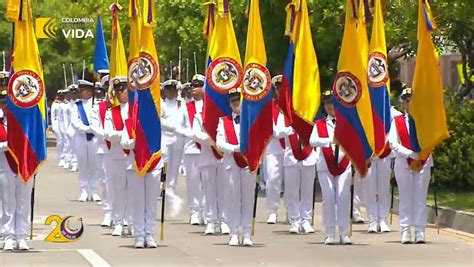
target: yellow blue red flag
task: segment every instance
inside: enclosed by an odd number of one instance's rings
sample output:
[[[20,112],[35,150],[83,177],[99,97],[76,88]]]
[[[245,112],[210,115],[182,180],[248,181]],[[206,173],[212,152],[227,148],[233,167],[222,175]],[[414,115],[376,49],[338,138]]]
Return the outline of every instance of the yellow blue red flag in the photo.
[[[374,128],[374,153],[380,156],[384,152],[387,141],[387,137],[390,130],[391,120],[391,114],[390,95],[388,87],[389,77],[387,58],[387,51],[383,16],[382,9],[381,0],[375,0],[374,5],[374,13],[368,63],[368,70],[367,68],[369,89],[372,107]]]
[[[211,138],[215,140],[217,132],[217,126],[220,117],[226,116],[232,113],[228,100],[228,91],[232,89],[240,87],[243,79],[243,72],[239,50],[235,34],[229,9],[229,0],[217,0],[218,13],[215,16],[215,26],[211,38],[209,48],[209,54],[207,62],[206,78],[203,113],[203,126]]]
[[[420,159],[426,159],[436,146],[445,139],[449,137],[443,100],[443,90],[441,76],[438,64],[438,58],[436,50],[431,38],[431,33],[436,27],[428,1],[424,0],[419,0],[418,15],[418,38],[417,59],[415,69],[413,85],[413,90],[409,108],[410,120],[410,125],[409,129],[415,129],[410,134],[412,146],[415,152],[420,152]]]
[[[129,108],[130,112],[133,113],[133,109],[135,97],[135,92],[137,85],[133,80],[131,75],[133,72],[129,70],[135,69],[138,64],[140,51],[141,33],[142,21],[138,4],[138,0],[129,0],[129,23],[130,29],[129,46],[128,65],[127,63],[128,73],[127,81],[128,83],[128,90],[130,107]]]
[[[367,56],[364,43],[360,35],[361,30],[356,27],[365,27],[365,23],[358,23],[358,13],[357,8],[353,0],[347,0],[346,5],[346,15],[344,32],[338,64],[338,71],[333,86],[333,101],[336,113],[336,119],[335,138],[338,143],[350,158],[353,164],[357,170],[362,176],[366,176],[368,163],[373,153],[374,139],[374,131],[370,96],[368,90],[367,71],[365,67],[367,64]]]
[[[273,131],[271,81],[271,76],[269,71],[266,66],[267,62],[266,51],[260,15],[259,0],[250,0],[249,18],[245,59],[245,64],[244,79],[242,87],[243,99],[241,115],[240,145],[241,151],[246,158],[251,172],[257,171],[265,148],[272,135]]]
[[[111,57],[110,68],[110,80],[117,77],[127,77],[128,73],[127,60],[123,40],[119,20],[119,12],[123,9],[118,3],[114,3],[110,6],[110,10],[112,14],[112,33],[111,52],[110,59]],[[113,100],[114,106],[121,104],[115,95],[113,92],[109,92],[109,95],[113,96]]]
[[[9,0],[7,10],[16,17],[10,17],[14,22],[14,31],[13,62],[11,68],[12,75],[8,85],[7,110],[6,114],[8,122],[8,132],[7,136],[9,149],[18,166],[16,171],[24,181],[28,181],[37,171],[39,167],[46,158],[46,127],[47,123],[46,114],[46,110],[45,87],[43,77],[43,72],[36,39],[33,27],[31,0],[23,0],[13,1]],[[10,12],[14,10],[19,12]]]
[[[284,72],[279,94],[278,104],[296,132],[299,134],[303,144],[309,144],[309,139],[313,128],[314,122],[320,103],[320,85],[319,68],[315,49],[314,49],[306,0],[294,0],[286,7],[287,13],[286,33],[290,38],[290,43],[284,67]]]
[[[137,87],[134,111],[135,157],[135,165],[137,173],[142,176],[155,167],[161,156],[161,133],[160,110],[160,75],[158,59],[153,33],[153,29],[155,25],[155,9],[153,0],[145,0],[143,7],[143,17],[141,33],[139,61],[138,65],[134,68],[130,69],[130,74]]]

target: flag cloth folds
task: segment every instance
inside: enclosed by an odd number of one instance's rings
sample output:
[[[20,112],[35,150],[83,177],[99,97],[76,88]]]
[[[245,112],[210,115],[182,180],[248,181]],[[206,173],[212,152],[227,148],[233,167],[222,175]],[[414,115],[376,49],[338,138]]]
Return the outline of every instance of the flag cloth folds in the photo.
[[[152,170],[160,159],[161,155],[161,133],[160,110],[160,74],[157,53],[153,34],[153,30],[155,23],[155,9],[153,0],[145,0],[143,8],[143,17],[140,42],[140,46],[139,63],[136,68],[131,70],[131,74],[137,86],[136,95],[136,99],[134,107],[134,121],[135,149],[135,167],[137,172],[140,176],[144,176],[148,171]]]
[[[226,116],[232,113],[228,100],[228,90],[240,87],[243,79],[243,72],[239,50],[233,26],[228,4],[228,0],[218,0],[218,11],[215,17],[215,26],[211,38],[209,48],[209,54],[207,64],[203,114],[203,125],[212,140],[216,139],[218,121],[220,117]]]
[[[346,7],[346,15],[344,32],[338,64],[338,71],[333,86],[333,100],[336,116],[335,140],[350,158],[357,171],[363,176],[367,175],[368,162],[373,154],[374,138],[374,130],[372,116],[372,110],[370,96],[368,90],[367,71],[365,67],[367,64],[367,55],[360,34],[360,30],[356,27],[365,27],[364,23],[358,24],[358,13],[353,4],[353,0],[347,0]]]
[[[436,50],[431,38],[431,31],[437,28],[431,12],[429,3],[425,0],[420,0],[418,14],[418,40],[417,57],[414,75],[413,90],[409,110],[411,124],[409,128],[416,131],[409,131],[415,153],[419,151],[421,159],[426,159],[436,146],[445,139],[449,137],[443,100],[443,92],[441,76],[438,63],[438,58]]]
[[[99,73],[103,71],[108,71],[109,69],[109,62],[103,28],[102,23],[101,17],[99,15],[98,17],[96,29],[96,40],[95,44],[94,61],[94,71],[95,73]]]
[[[266,146],[273,134],[273,118],[272,107],[271,78],[270,73],[266,67],[267,62],[266,51],[261,22],[259,4],[259,0],[250,0],[249,19],[245,60],[244,82],[242,87],[243,99],[241,115],[240,145],[241,151],[246,158],[251,172],[257,171],[262,156]]]
[[[12,71],[14,72],[9,81],[7,103],[8,108],[6,113],[8,124],[8,143],[9,149],[18,166],[18,173],[24,181],[28,181],[37,171],[39,167],[46,158],[46,106],[45,89],[43,77],[43,72],[36,39],[33,27],[31,0],[18,0],[17,2],[9,0],[9,4],[15,4],[18,8],[21,3],[20,13],[14,19],[14,38]]]
[[[123,40],[119,20],[119,12],[123,9],[118,3],[114,3],[110,6],[110,10],[112,14],[112,33],[111,52],[110,59],[111,57],[110,70],[110,80],[116,77],[127,77],[128,73],[127,60]],[[113,97],[113,102],[114,106],[120,105],[120,103],[114,92],[112,87],[109,87],[109,95]]]
[[[128,83],[128,91],[130,107],[129,108],[130,113],[133,113],[133,109],[135,97],[136,84],[133,80],[130,74],[134,72],[130,71],[138,66],[140,50],[140,43],[142,22],[138,5],[137,0],[129,0],[129,22],[130,30],[129,45],[128,66],[127,64],[128,72],[128,77],[127,81]]]
[[[6,6],[7,8],[6,13],[6,17],[11,20],[16,20],[19,18],[20,14],[20,6],[22,1],[18,0],[7,0],[7,4]]]
[[[387,51],[383,16],[382,9],[381,0],[375,0],[374,5],[374,14],[370,46],[369,50],[368,67],[367,71],[368,75],[369,92],[371,100],[374,128],[374,153],[377,155],[381,155],[384,151],[387,141],[387,137],[390,130],[391,120],[391,114],[390,95],[388,87],[389,77],[387,58]]]
[[[309,144],[309,140],[313,127],[313,123],[320,105],[320,87],[319,68],[316,53],[313,44],[306,0],[293,0],[286,8],[287,12],[286,34],[290,36],[290,43],[284,67],[284,72],[279,95],[278,104],[291,123],[291,125],[299,135],[303,144]]]

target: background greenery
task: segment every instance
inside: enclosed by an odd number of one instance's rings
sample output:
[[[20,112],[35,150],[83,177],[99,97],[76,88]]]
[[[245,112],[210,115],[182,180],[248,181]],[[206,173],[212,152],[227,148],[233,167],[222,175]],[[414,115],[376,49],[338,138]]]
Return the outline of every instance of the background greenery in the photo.
[[[435,34],[435,41],[440,52],[454,52],[462,55],[466,83],[463,87],[447,89],[447,113],[452,137],[436,150],[437,175],[441,187],[459,190],[474,190],[474,145],[473,104],[465,97],[474,89],[471,79],[473,72],[469,73],[467,66],[474,66],[474,0],[430,0],[439,29]],[[206,41],[202,36],[203,11],[202,4],[206,0],[155,0],[157,9],[157,25],[155,35],[162,70],[168,79],[169,71],[164,72],[172,60],[176,66],[179,45],[183,47],[183,67],[188,57],[190,62],[190,73],[193,73],[193,52],[197,53],[197,64],[200,72],[204,72],[205,62]],[[345,0],[308,0],[314,44],[317,52],[323,89],[331,86],[335,73],[343,29]],[[396,59],[415,55],[416,48],[417,0],[383,0],[392,89],[395,98],[400,89]],[[62,64],[73,63],[78,74],[84,59],[92,65],[94,39],[66,39],[58,32],[57,38],[38,40],[43,65],[48,96],[53,96],[55,91],[63,87]],[[58,23],[65,17],[93,17],[102,16],[106,38],[110,42],[111,17],[108,7],[115,0],[32,0],[34,17],[54,17]],[[274,74],[281,72],[288,45],[288,39],[284,35],[285,7],[289,0],[260,0],[263,24],[270,71]],[[247,0],[230,0],[234,25],[242,57],[244,57],[247,23],[247,19],[244,14]],[[10,51],[11,39],[11,24],[5,20],[5,1],[0,2],[0,50]],[[126,47],[128,46],[129,27],[127,18],[128,0],[118,1],[125,8],[119,16]],[[182,77],[186,79],[185,71]]]

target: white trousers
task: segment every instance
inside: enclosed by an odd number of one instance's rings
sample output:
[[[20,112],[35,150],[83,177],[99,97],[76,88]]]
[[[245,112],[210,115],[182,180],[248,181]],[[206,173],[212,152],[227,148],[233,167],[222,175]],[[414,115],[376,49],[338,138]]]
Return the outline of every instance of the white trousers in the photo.
[[[163,151],[164,156],[167,162],[167,191],[169,190],[173,192],[177,185],[177,180],[179,173],[179,169],[183,155],[184,145],[183,141],[177,141],[176,143],[170,144],[165,145]]]
[[[371,166],[368,171],[366,179],[367,185],[366,203],[369,221],[371,222],[377,223],[386,219],[389,213],[390,205],[390,190],[391,168],[390,169],[391,162],[391,158],[387,158],[381,159],[377,158],[372,161]]]
[[[350,192],[351,176],[351,168],[348,168],[344,173],[339,176],[334,177],[329,171],[318,171],[318,177],[322,192],[323,202],[323,224],[326,229],[326,234],[335,234],[336,226],[339,226],[339,234],[347,234],[348,232],[350,220],[350,206],[351,196]]]
[[[315,175],[315,166],[305,166],[297,165],[295,166],[285,166],[284,170],[285,192],[285,202],[287,207],[288,217],[291,223],[302,223],[306,221],[310,221],[311,219],[313,207],[313,195]]]
[[[130,177],[131,171],[127,171],[126,166],[127,162],[125,158],[123,159],[110,159],[110,176],[112,180],[113,188],[113,200],[112,209],[113,219],[115,224],[123,224],[125,220],[128,220],[131,213],[130,212],[128,202],[132,195],[130,191],[129,184],[132,178]]]
[[[55,138],[56,138],[56,142],[57,158],[59,160],[57,161],[65,159],[63,157],[63,138],[62,134],[58,131],[59,132],[54,132]]]
[[[134,236],[137,237],[154,236],[156,232],[157,208],[157,201],[156,201],[160,191],[159,187],[161,170],[156,169],[152,172],[147,174],[143,177],[139,177],[134,170],[127,170],[130,184],[130,191],[133,196],[130,201],[132,219],[134,232]]]
[[[250,234],[253,212],[255,188],[256,184],[256,176],[250,173],[248,168],[242,169],[235,165],[231,167],[224,169],[224,176],[221,178],[229,178],[230,188],[227,200],[228,206],[228,224],[232,235],[233,234],[237,234],[241,226],[243,235],[247,235]]]
[[[62,151],[63,158],[66,162],[67,163],[71,163],[71,159],[72,149],[71,138],[67,135],[69,134],[64,133],[63,135],[62,133],[63,147],[63,153]]]
[[[184,154],[184,164],[186,172],[186,181],[187,197],[188,205],[191,214],[200,214],[204,208],[205,198],[203,190],[203,183],[199,165],[198,166],[201,156],[200,154]]]
[[[266,199],[267,209],[269,214],[276,213],[280,205],[280,195],[282,191],[283,176],[283,154],[275,155],[277,154],[266,154],[264,158],[264,176],[266,180]]]
[[[113,192],[113,180],[110,174],[114,166],[111,164],[111,160],[108,154],[97,154],[98,167],[99,165],[98,172],[99,178],[102,189],[102,208],[105,214],[110,215],[112,214]]]
[[[30,213],[31,202],[32,180],[27,183],[23,182],[21,178],[17,177],[10,171],[0,171],[0,178],[1,182],[4,186],[4,190],[2,195],[3,205],[3,232],[5,239],[11,239],[15,240],[26,239],[28,235],[29,224],[28,220],[28,216]]]
[[[205,218],[209,223],[228,222],[226,209],[228,206],[227,200],[229,193],[230,188],[229,185],[230,185],[228,177],[221,175],[222,171],[222,165],[220,164],[204,166],[203,165],[200,169],[203,182],[205,198]]]
[[[96,193],[97,193],[98,182],[97,165],[97,141],[95,138],[88,142],[85,137],[81,136],[76,136],[76,151],[78,162],[78,175],[79,185],[82,192],[86,192],[90,195]]]
[[[356,212],[356,211],[360,212],[360,208],[361,208],[366,205],[366,200],[367,186],[367,181],[366,177],[361,178],[359,174],[355,174],[354,187],[354,196],[353,211]]]
[[[426,208],[427,194],[430,181],[430,168],[425,168],[420,172],[414,172],[408,169],[403,169],[395,169],[395,175],[399,191],[399,197],[400,201],[399,206],[399,219],[401,228],[407,228],[413,225],[417,231],[424,231],[426,223]]]

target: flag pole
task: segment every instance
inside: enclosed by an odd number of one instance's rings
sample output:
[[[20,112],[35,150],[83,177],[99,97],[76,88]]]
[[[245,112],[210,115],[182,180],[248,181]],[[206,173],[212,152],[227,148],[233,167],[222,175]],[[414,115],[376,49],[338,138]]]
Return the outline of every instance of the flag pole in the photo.
[[[316,185],[317,185],[316,181],[318,180],[318,175],[316,171],[313,187],[313,191],[312,204],[312,211],[311,226],[314,226],[315,220],[315,206],[316,190]]]
[[[391,226],[393,221],[394,205],[394,200],[395,182],[394,167],[395,163],[395,159],[392,159],[391,164],[391,196],[390,213],[390,224]]]
[[[431,182],[433,189],[434,200],[435,210],[435,214],[436,218],[435,225],[437,225],[437,232],[438,236],[440,232],[440,227],[438,226],[436,220],[437,222],[438,216],[438,207],[437,190],[437,185],[435,180],[434,169],[435,171],[434,167],[431,167]]]
[[[5,51],[2,51],[3,59],[3,70],[5,73],[6,69],[6,64]]]
[[[160,241],[164,241],[164,235],[165,213],[166,193],[167,168],[166,163],[165,164],[162,169],[161,176],[161,194],[162,198],[161,213],[161,222],[160,237]]]
[[[82,76],[82,80],[84,80],[85,76],[85,58],[83,61]]]
[[[182,48],[183,47],[179,46],[179,50],[178,65],[178,77],[179,75],[178,81],[181,82],[181,70],[182,64],[181,66],[182,56]]]
[[[170,79],[173,79],[173,63],[174,62],[170,61]]]
[[[35,198],[35,191],[36,173],[33,178],[33,184],[31,194],[31,203],[30,212],[30,240],[33,240],[33,231],[34,227],[33,224],[34,216]]]
[[[71,74],[72,84],[74,84],[75,83],[74,78],[74,70],[72,62],[70,65]]]
[[[67,88],[67,77],[65,64],[63,62],[63,70],[64,76],[65,88]]]
[[[254,196],[254,200],[253,215],[252,224],[251,235],[254,236],[255,234],[256,217],[257,211],[257,204],[259,188],[260,172],[260,167],[257,171],[256,179],[256,183]]]
[[[193,52],[194,59],[194,63],[195,73],[196,75],[198,73],[197,66],[196,52]]]
[[[190,59],[186,58],[186,82],[189,82],[189,60]]]
[[[351,184],[350,191],[351,195],[350,212],[350,225],[349,234],[350,238],[352,236],[353,228],[353,214],[354,190],[354,183],[355,173],[354,169],[352,169],[351,180]]]

